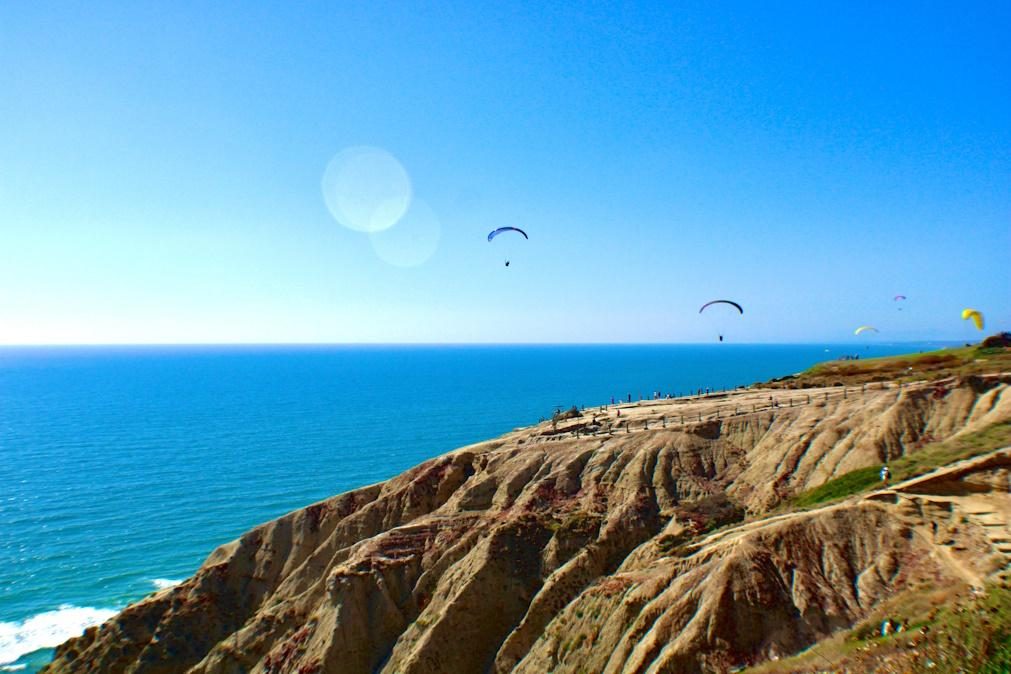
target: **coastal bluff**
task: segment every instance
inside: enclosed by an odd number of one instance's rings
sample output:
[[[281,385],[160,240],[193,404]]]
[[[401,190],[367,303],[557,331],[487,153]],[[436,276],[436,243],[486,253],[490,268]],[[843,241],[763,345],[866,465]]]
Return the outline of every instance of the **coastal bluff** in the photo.
[[[728,671],[790,656],[873,617],[881,607],[928,587],[982,588],[1011,562],[1011,452],[1000,439],[1011,421],[1011,374],[993,372],[926,381],[892,381],[793,388],[759,386],[727,393],[596,408],[538,424],[434,458],[388,481],[341,494],[266,523],[212,552],[191,579],[151,595],[58,648],[48,673],[230,674],[595,672],[620,673]],[[848,475],[947,451],[955,458],[908,477],[810,504],[802,498]]]

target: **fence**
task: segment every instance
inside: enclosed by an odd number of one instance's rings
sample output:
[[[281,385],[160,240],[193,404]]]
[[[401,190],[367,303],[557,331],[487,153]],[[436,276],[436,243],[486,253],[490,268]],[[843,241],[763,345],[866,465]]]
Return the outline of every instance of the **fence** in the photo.
[[[769,401],[743,403],[739,402],[721,404],[715,402],[726,397],[727,393],[713,393],[675,398],[598,406],[599,413],[603,413],[611,409],[628,410],[693,403],[704,404],[708,399],[715,403],[715,407],[693,411],[687,414],[679,412],[642,419],[620,419],[615,423],[608,417],[605,424],[579,423],[574,426],[560,427],[556,424],[552,430],[540,434],[550,439],[566,436],[575,437],[636,432],[660,428],[673,428],[682,429],[703,423],[771,412],[857,396],[865,396],[872,391],[896,390],[899,394],[906,389],[924,389],[935,385],[927,382],[904,383],[875,382],[857,387],[836,387],[814,391],[782,389],[776,389],[777,392],[791,391],[785,396],[771,392]],[[730,396],[765,393],[765,391],[745,391],[729,392]]]

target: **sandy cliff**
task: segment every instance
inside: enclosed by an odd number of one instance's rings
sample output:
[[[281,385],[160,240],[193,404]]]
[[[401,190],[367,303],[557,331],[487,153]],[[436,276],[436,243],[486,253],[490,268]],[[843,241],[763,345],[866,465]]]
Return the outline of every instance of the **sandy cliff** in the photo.
[[[1008,499],[1011,452],[992,452],[888,489],[800,512],[781,509],[784,500],[851,470],[892,460],[933,441],[965,435],[1011,420],[1010,376],[992,375],[934,384],[751,391],[627,406],[537,425],[433,459],[391,480],[329,499],[268,523],[213,552],[193,578],[129,607],[114,619],[61,646],[49,672],[389,672],[674,672],[717,671],[798,651],[840,628],[852,626],[890,597],[923,582],[979,584],[1008,562],[1011,546]]]

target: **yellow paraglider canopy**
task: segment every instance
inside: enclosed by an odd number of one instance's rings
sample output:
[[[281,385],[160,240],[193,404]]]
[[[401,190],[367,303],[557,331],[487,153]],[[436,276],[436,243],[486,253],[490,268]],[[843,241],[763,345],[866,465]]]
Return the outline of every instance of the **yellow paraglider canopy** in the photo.
[[[866,331],[872,331],[878,333],[878,329],[872,326],[865,325],[859,327],[854,331],[854,335],[859,335]]]
[[[961,315],[963,320],[967,320],[971,318],[977,329],[982,331],[984,328],[984,318],[982,313],[977,310],[971,308],[967,308],[963,310]]]

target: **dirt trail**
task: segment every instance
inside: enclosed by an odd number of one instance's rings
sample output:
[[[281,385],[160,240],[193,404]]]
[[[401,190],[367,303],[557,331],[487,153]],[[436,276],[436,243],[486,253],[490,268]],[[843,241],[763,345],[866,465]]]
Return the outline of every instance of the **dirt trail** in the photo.
[[[970,549],[959,538],[949,535],[952,529],[957,533],[959,519],[976,527],[985,534],[989,548],[986,552],[996,558],[991,565],[995,573],[1011,564],[1011,496],[1007,483],[1007,475],[1011,467],[1011,446],[959,462],[874,492],[810,510],[770,516],[715,532],[688,546],[687,550],[693,552],[705,550],[709,553],[718,552],[721,547],[733,545],[754,532],[803,518],[826,514],[848,507],[861,500],[896,505],[904,514],[904,520],[933,543],[940,543],[937,549],[946,564],[959,576],[975,587],[982,587],[988,574],[981,573],[965,562],[957,555]],[[943,520],[948,526],[939,530],[938,520]],[[985,479],[973,480],[982,474]]]
[[[596,424],[586,424],[584,419],[561,421],[551,433],[538,433],[546,439],[566,434],[573,436],[606,432],[619,433],[637,432],[662,428],[682,428],[717,420],[739,419],[779,413],[787,414],[808,406],[820,407],[830,402],[853,400],[870,406],[884,400],[893,401],[904,392],[934,390],[936,382],[920,381],[902,384],[884,382],[848,387],[828,386],[803,389],[757,388],[716,392],[670,399],[646,399],[584,408],[584,413],[592,416]]]
[[[865,496],[866,500],[891,502],[907,513],[907,521],[936,544],[936,551],[944,557],[953,570],[975,587],[982,587],[989,576],[1008,567],[1011,562],[1011,485],[1011,448],[1003,448],[980,456],[958,462]],[[959,535],[969,528],[982,534],[982,540],[972,541]],[[986,564],[979,564],[980,553],[988,559]],[[975,557],[970,564],[965,560],[968,556]]]

